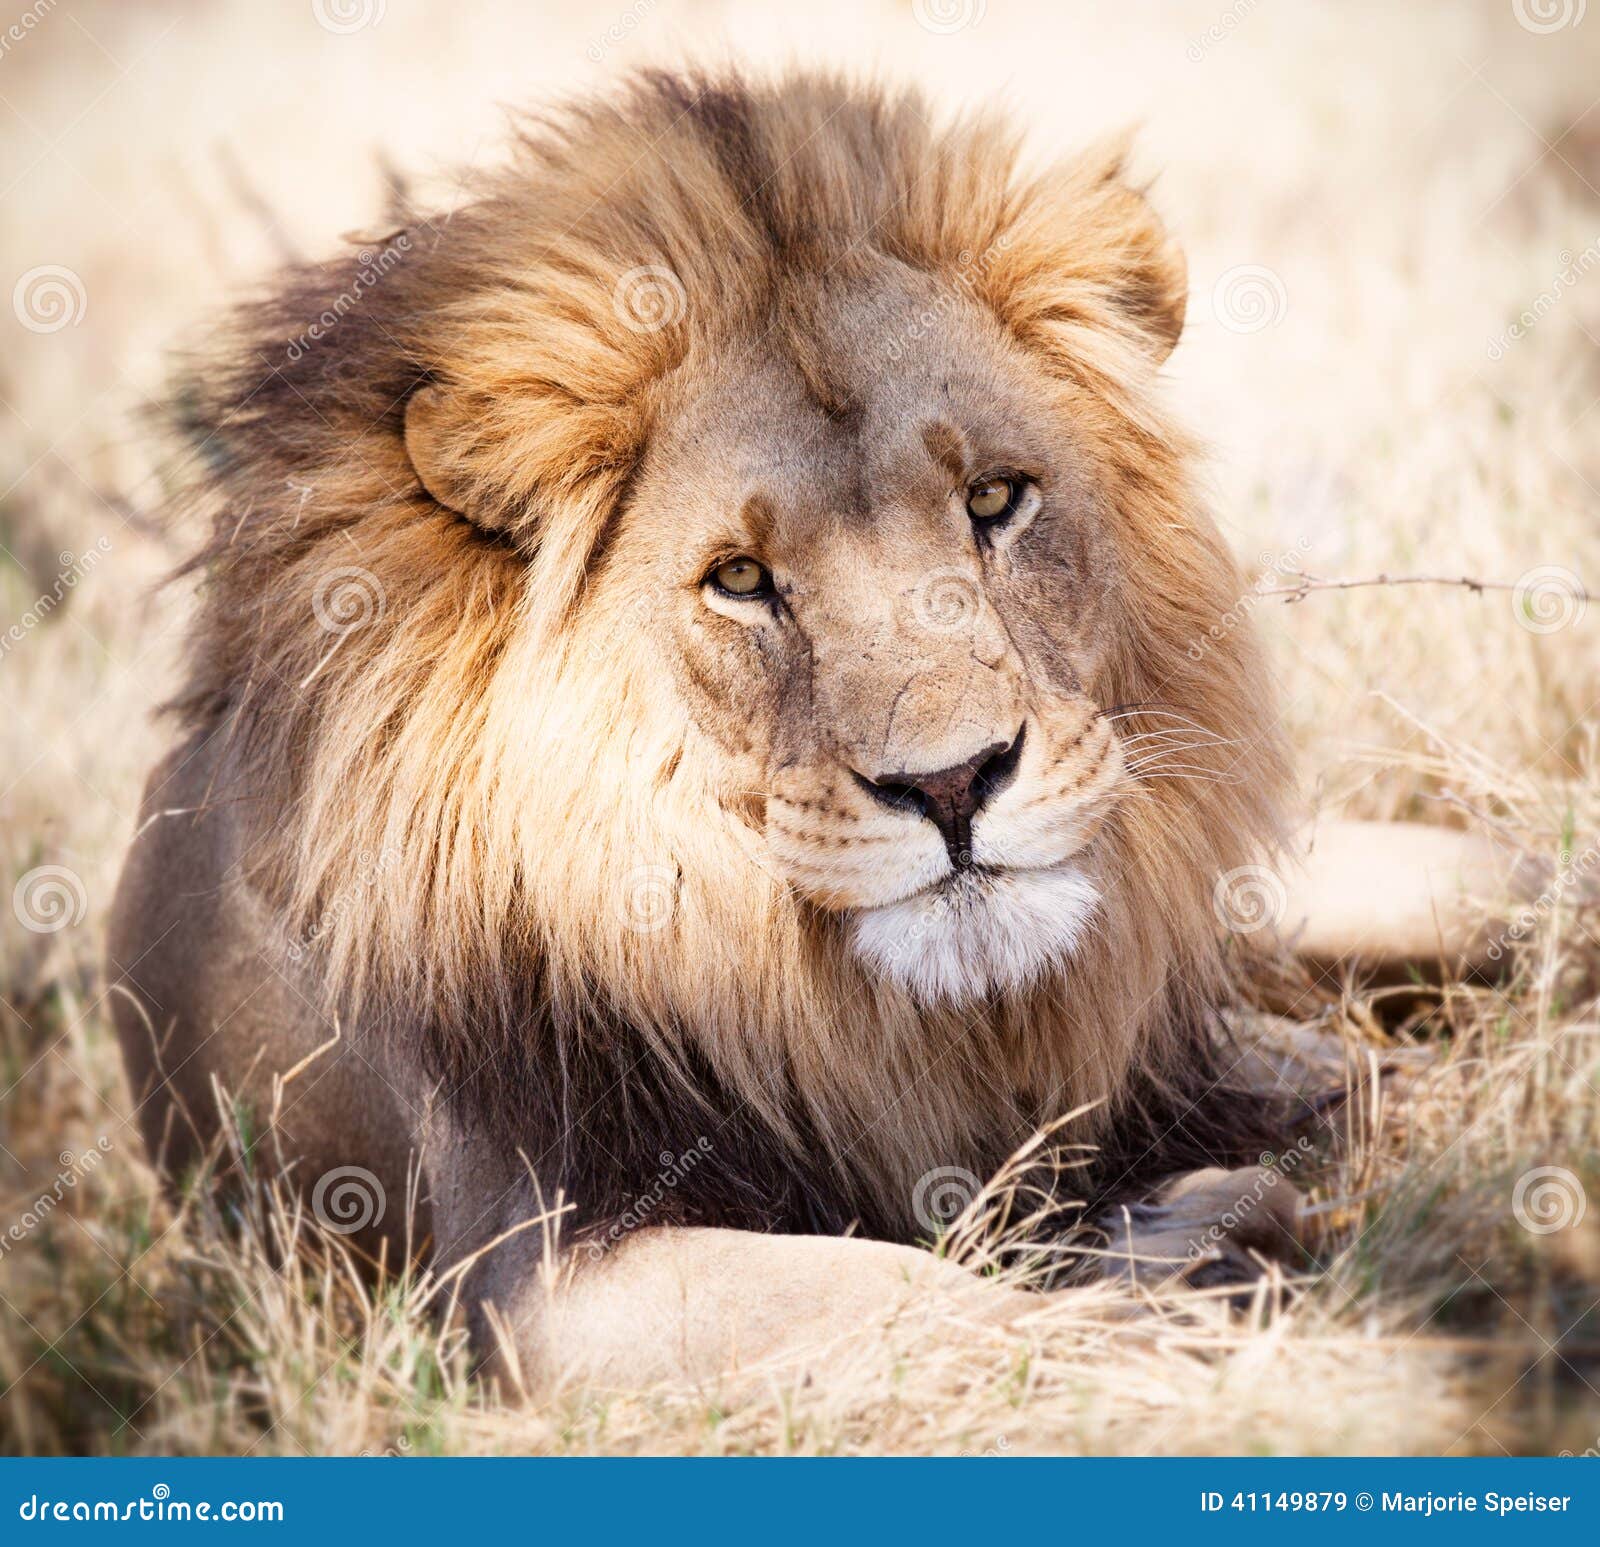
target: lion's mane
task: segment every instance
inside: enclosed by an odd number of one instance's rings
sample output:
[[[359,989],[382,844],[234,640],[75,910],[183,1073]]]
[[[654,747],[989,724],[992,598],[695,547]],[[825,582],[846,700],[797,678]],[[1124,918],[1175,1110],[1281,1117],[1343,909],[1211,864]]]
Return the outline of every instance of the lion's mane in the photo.
[[[245,310],[174,400],[209,538],[193,563],[201,594],[178,709],[196,734],[227,737],[251,876],[296,935],[316,940],[331,1001],[361,1036],[411,1038],[445,1095],[527,1154],[547,1192],[572,1200],[589,1226],[626,1211],[674,1153],[704,1154],[654,1217],[917,1238],[916,1179],[940,1165],[987,1173],[1039,1124],[1095,1102],[1070,1135],[1103,1146],[1080,1197],[1255,1142],[1235,1105],[1195,1099],[1223,1075],[1213,1021],[1222,985],[1212,882],[1272,837],[1283,764],[1266,681],[1247,627],[1212,635],[1243,587],[1189,482],[1190,447],[1161,411],[1149,335],[1181,321],[1182,273],[1114,145],[1030,179],[1007,132],[986,121],[935,130],[922,100],[806,75],[777,85],[649,74],[612,99],[518,122],[510,165],[484,178],[454,210],[288,274]],[[784,317],[790,275],[823,271],[848,285],[853,252],[866,246],[963,287],[1031,351],[1088,445],[1118,553],[1124,599],[1101,702],[1175,705],[1218,738],[1115,812],[1104,836],[1114,877],[1095,939],[1044,983],[979,1007],[920,1009],[843,950],[838,922],[798,903],[753,859],[738,829],[704,810],[713,754],[685,725],[636,631],[587,598],[670,375],[693,369],[725,330]],[[402,442],[407,395],[444,379],[464,406],[450,471],[498,521],[472,524],[445,511],[419,485]],[[640,328],[625,307],[641,270],[667,273],[688,301],[663,326]]]

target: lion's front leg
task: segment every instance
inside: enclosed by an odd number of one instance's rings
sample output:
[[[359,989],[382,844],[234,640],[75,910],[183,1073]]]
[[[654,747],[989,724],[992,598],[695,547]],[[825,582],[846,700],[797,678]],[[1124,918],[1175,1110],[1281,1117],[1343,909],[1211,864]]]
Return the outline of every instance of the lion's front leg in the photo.
[[[1303,1257],[1300,1193],[1281,1173],[1264,1166],[1230,1170],[1215,1168],[1185,1173],[1165,1182],[1148,1201],[1115,1209],[1100,1222],[1109,1237],[1104,1259],[1107,1272],[1151,1287],[1179,1280],[1196,1288],[1246,1283],[1261,1276],[1265,1262],[1299,1265]]]
[[[452,1300],[466,1316],[476,1356],[510,1387],[532,1395],[566,1383],[635,1391],[666,1381],[703,1379],[754,1366],[794,1365],[844,1339],[890,1325],[916,1301],[920,1312],[947,1313],[993,1326],[1038,1308],[1038,1296],[992,1283],[922,1249],[861,1238],[652,1223],[600,1239],[574,1232],[575,1218],[559,1197],[537,1183],[524,1151],[498,1142],[456,1102],[429,1103],[423,1139],[436,1236],[433,1260],[442,1298]],[[418,1105],[426,1082],[419,1072]]]

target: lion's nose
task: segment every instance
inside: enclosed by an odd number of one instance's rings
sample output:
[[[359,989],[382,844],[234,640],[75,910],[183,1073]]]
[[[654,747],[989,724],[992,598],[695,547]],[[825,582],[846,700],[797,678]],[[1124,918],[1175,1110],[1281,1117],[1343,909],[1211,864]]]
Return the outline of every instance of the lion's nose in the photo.
[[[973,820],[985,803],[1009,784],[1020,760],[1025,730],[1023,726],[1010,742],[995,742],[962,763],[941,770],[916,773],[902,771],[875,776],[854,773],[858,783],[875,798],[894,809],[912,812],[928,819],[938,828],[953,863],[959,868],[972,865],[971,829]]]

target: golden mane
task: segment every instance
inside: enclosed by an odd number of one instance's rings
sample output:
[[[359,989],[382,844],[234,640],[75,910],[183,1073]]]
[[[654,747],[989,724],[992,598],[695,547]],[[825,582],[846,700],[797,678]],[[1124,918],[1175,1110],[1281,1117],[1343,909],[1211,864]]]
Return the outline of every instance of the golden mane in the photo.
[[[446,219],[410,221],[375,258],[369,250],[294,271],[250,309],[176,405],[198,469],[190,494],[212,523],[181,711],[198,730],[226,734],[251,836],[247,866],[295,936],[315,940],[335,1002],[426,1033],[442,1078],[508,1106],[558,1062],[565,1080],[640,1048],[662,1073],[648,1098],[695,1104],[710,1083],[794,1155],[820,1146],[857,1216],[906,1235],[915,1178],[937,1163],[987,1170],[1036,1125],[1091,1101],[1104,1104],[1073,1136],[1107,1135],[1107,1114],[1180,1110],[1189,1089],[1214,1078],[1208,1017],[1222,987],[1211,886],[1273,838],[1284,764],[1262,667],[1245,626],[1192,649],[1241,595],[1240,575],[1189,486],[1190,445],[1167,422],[1156,392],[1156,360],[1182,323],[1183,269],[1112,144],[1032,179],[1020,175],[1014,139],[986,120],[933,129],[923,100],[807,75],[770,86],[649,74],[613,99],[518,123],[513,158]],[[690,729],[623,612],[649,601],[588,596],[669,376],[695,370],[731,329],[784,320],[794,277],[846,286],[865,248],[962,287],[1042,363],[1087,446],[1120,566],[1121,602],[1101,703],[1174,705],[1230,743],[1190,754],[1195,777],[1163,781],[1117,808],[1106,835],[1112,886],[1093,942],[1048,981],[977,1011],[919,1008],[840,948],[838,923],[795,900],[759,863],[740,824],[708,807],[717,755]],[[448,473],[487,517],[474,525],[445,512],[418,483],[402,439],[406,397],[432,380],[452,386]],[[626,311],[635,285],[665,284],[666,325],[641,330]],[[1132,1164],[1155,1135],[1141,1127],[1105,1169]]]

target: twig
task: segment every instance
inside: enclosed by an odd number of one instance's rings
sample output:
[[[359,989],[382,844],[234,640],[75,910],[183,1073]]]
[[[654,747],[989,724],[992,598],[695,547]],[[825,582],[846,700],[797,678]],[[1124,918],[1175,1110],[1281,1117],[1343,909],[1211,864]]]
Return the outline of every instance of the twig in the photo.
[[[274,250],[280,262],[291,264],[302,261],[302,254],[286,230],[276,211],[255,185],[230,145],[222,140],[215,148],[215,155],[225,180],[238,203],[257,219],[268,242]]]
[[[1420,575],[1392,575],[1381,573],[1372,577],[1330,580],[1303,573],[1293,585],[1261,589],[1254,593],[1261,597],[1285,597],[1291,606],[1315,590],[1345,590],[1370,587],[1419,585],[1460,586],[1479,594],[1489,591],[1514,592],[1523,587],[1523,582],[1483,580],[1467,576]],[[1585,603],[1590,600],[1588,593],[1580,586],[1564,587],[1562,593]]]
[[[384,187],[384,206],[385,218],[398,226],[404,227],[412,218],[409,178],[387,151],[380,147],[374,153],[376,162]]]

